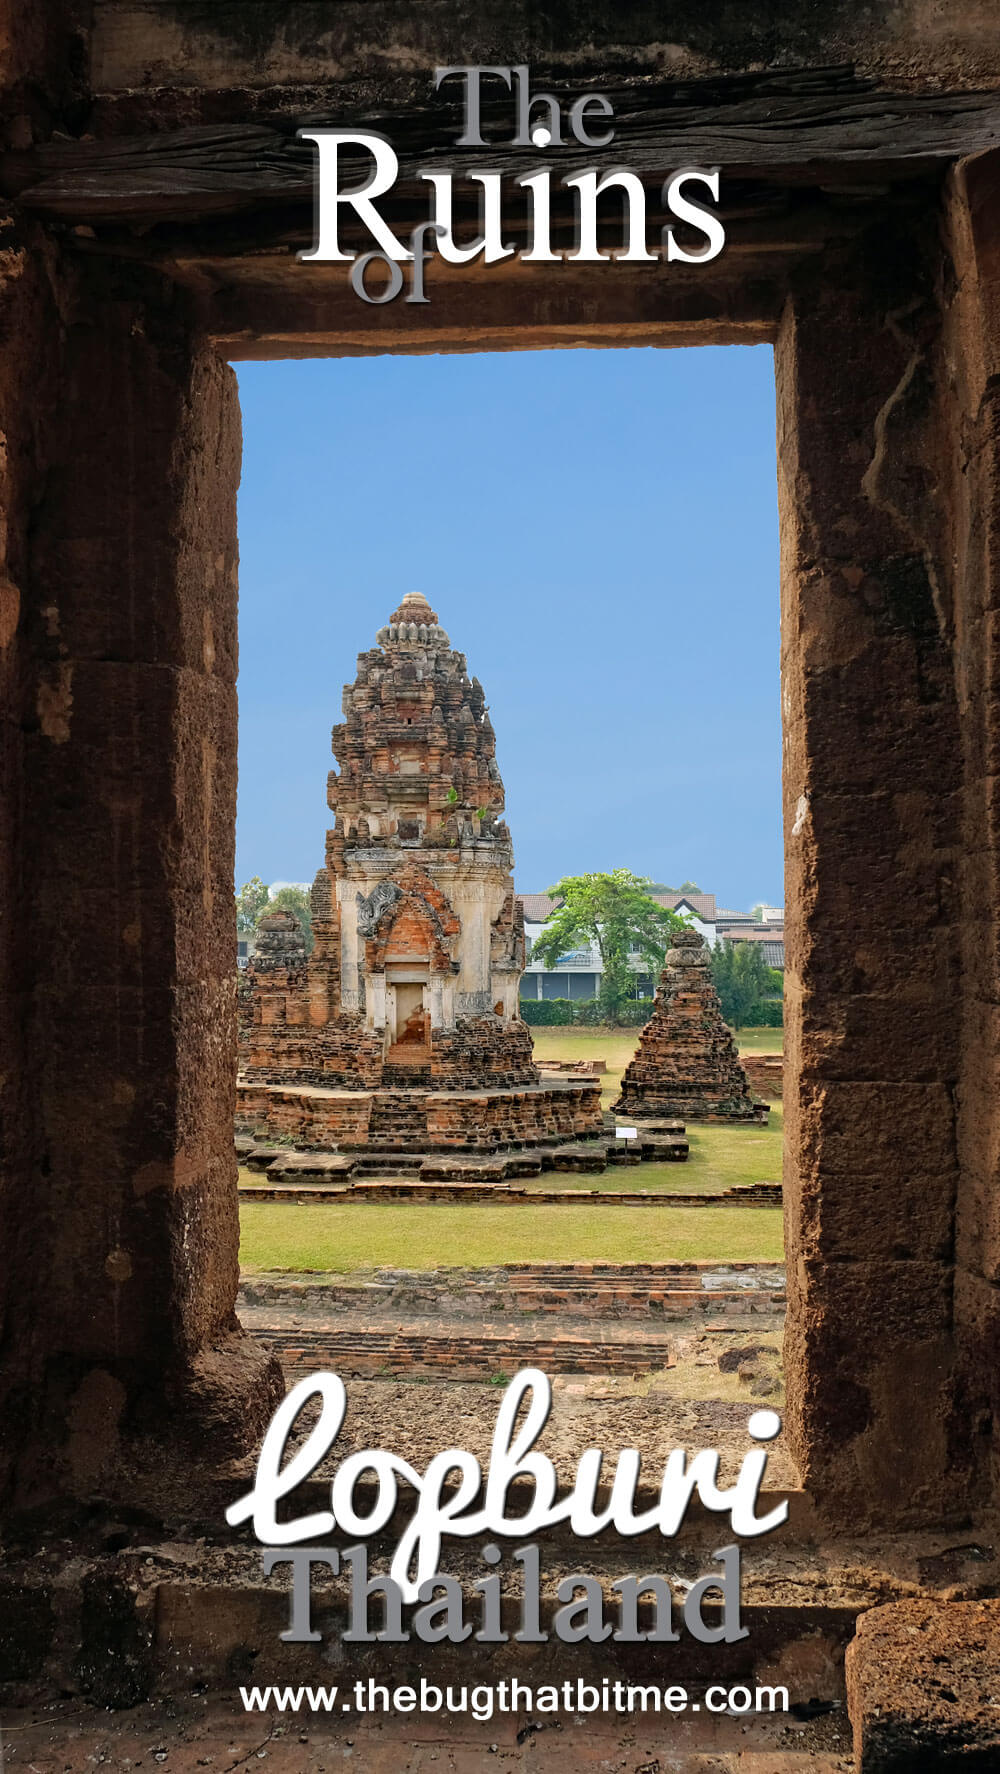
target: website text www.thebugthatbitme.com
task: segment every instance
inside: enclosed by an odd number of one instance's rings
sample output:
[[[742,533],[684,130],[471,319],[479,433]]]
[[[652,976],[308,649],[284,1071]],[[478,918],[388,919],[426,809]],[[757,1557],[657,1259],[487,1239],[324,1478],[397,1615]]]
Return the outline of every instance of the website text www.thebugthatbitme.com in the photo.
[[[533,1685],[510,1678],[492,1684],[432,1683],[421,1677],[419,1684],[388,1685],[367,1677],[346,1685],[292,1686],[266,1685],[238,1689],[246,1712],[393,1714],[427,1713],[466,1714],[483,1723],[498,1715],[523,1714],[664,1713],[704,1712],[734,1715],[786,1713],[789,1709],[788,1689],[781,1685],[713,1684],[692,1692],[677,1683],[669,1686],[605,1679],[595,1683],[576,1678],[558,1683]]]

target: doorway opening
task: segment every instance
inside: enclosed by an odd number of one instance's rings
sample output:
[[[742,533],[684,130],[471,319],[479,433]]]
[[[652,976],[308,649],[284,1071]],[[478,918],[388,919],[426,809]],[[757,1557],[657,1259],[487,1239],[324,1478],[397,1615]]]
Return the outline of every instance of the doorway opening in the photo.
[[[346,1090],[334,1120],[325,1090],[316,1122],[260,1120],[264,1090],[305,1081],[278,1068],[270,1022],[241,1134],[264,1143],[267,1177],[242,1176],[246,1316],[255,1323],[256,1277],[288,1261],[375,1286],[404,1270],[435,1300],[460,1277],[467,1318],[517,1317],[559,1293],[585,1383],[679,1396],[678,1351],[687,1387],[730,1407],[735,1427],[747,1399],[780,1396],[783,931],[773,364],[767,346],[241,366],[245,443],[242,495],[241,766],[238,879],[290,882],[330,964],[323,990],[375,1040],[374,1071],[344,1076],[341,1048],[314,1082]],[[626,873],[656,926],[653,940],[627,929],[618,1000],[608,990],[614,956],[600,929],[544,954],[560,881]],[[623,1086],[643,1041],[673,1094],[644,1121]],[[664,1039],[647,1036],[663,963],[677,985],[679,955],[688,967]],[[414,1323],[396,1355],[401,1376],[439,1374]],[[328,795],[327,868],[310,884],[322,843],[319,793],[344,682]],[[468,1358],[480,1383],[516,1359],[487,1345]],[[620,1320],[634,1311],[647,1320],[645,1353],[625,1352]],[[520,1030],[522,1071],[497,1058],[510,1029]],[[270,446],[277,432],[302,440],[288,459]],[[286,617],[274,624],[273,584],[281,576]],[[286,1162],[270,1141],[276,1126],[292,1148]],[[317,1021],[319,971],[314,962],[309,1014]],[[595,1264],[608,1305],[595,1308]]]

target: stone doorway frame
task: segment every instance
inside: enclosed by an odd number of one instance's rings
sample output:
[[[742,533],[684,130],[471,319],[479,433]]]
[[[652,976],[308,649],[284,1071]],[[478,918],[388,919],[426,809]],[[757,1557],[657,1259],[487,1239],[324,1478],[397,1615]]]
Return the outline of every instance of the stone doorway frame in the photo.
[[[57,149],[57,193],[39,200],[19,172],[1,298],[10,352],[2,391],[6,552],[0,610],[5,706],[0,891],[17,924],[0,985],[8,1158],[3,1203],[5,1312],[0,1379],[9,1434],[2,1479],[14,1500],[58,1489],[93,1494],[133,1434],[155,1430],[224,1452],[253,1443],[276,1397],[277,1374],[235,1322],[238,1228],[232,1139],[235,979],[231,902],[235,782],[237,392],[227,358],[615,345],[773,342],[777,385],[788,955],[786,1198],[789,1430],[806,1489],[832,1525],[897,1528],[957,1521],[996,1498],[995,1425],[1000,1418],[1000,1215],[996,1200],[1000,859],[996,437],[1000,410],[1000,163],[970,127],[916,168],[870,155],[850,192],[810,156],[781,172],[794,204],[736,205],[729,252],[711,273],[502,266],[440,275],[429,309],[362,309],[335,272],[295,264],[274,212],[220,214],[216,194],[192,198],[181,220],[149,235],[139,180],[122,228],[122,162],[105,180]],[[143,133],[138,98],[118,129]]]

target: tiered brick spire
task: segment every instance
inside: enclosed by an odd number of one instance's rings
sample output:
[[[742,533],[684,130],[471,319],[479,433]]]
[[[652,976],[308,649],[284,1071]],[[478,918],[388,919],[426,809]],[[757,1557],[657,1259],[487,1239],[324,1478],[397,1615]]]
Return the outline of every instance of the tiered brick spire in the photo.
[[[506,825],[496,820],[504,805],[504,790],[495,756],[495,740],[480,680],[469,677],[465,655],[451,649],[449,638],[426,599],[420,593],[408,593],[377,636],[377,647],[359,655],[356,681],[343,690],[344,721],[333,728],[333,750],[342,770],[330,773],[328,803],[337,816],[330,849],[336,859],[352,848],[422,843],[437,847],[453,846],[464,838],[486,836],[510,846]]]

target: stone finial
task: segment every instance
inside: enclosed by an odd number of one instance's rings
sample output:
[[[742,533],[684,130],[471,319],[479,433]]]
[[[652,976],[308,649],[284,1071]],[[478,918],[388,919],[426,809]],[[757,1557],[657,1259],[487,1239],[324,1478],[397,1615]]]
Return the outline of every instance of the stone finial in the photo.
[[[403,622],[430,625],[438,624],[438,616],[431,608],[423,594],[416,592],[407,592],[398,608],[389,617],[390,624]]]
[[[671,941],[671,947],[689,947],[693,949],[701,948],[705,941],[703,934],[691,928],[687,928],[673,934]]]
[[[665,957],[665,965],[667,969],[678,966],[687,967],[695,966],[709,969],[709,954],[705,947],[705,939],[701,933],[689,928],[671,934],[670,947]]]
[[[379,629],[376,638],[378,645],[384,649],[389,644],[417,645],[436,649],[447,649],[450,645],[449,636],[439,624],[437,615],[420,592],[408,592],[397,609],[391,615],[388,623]]]

